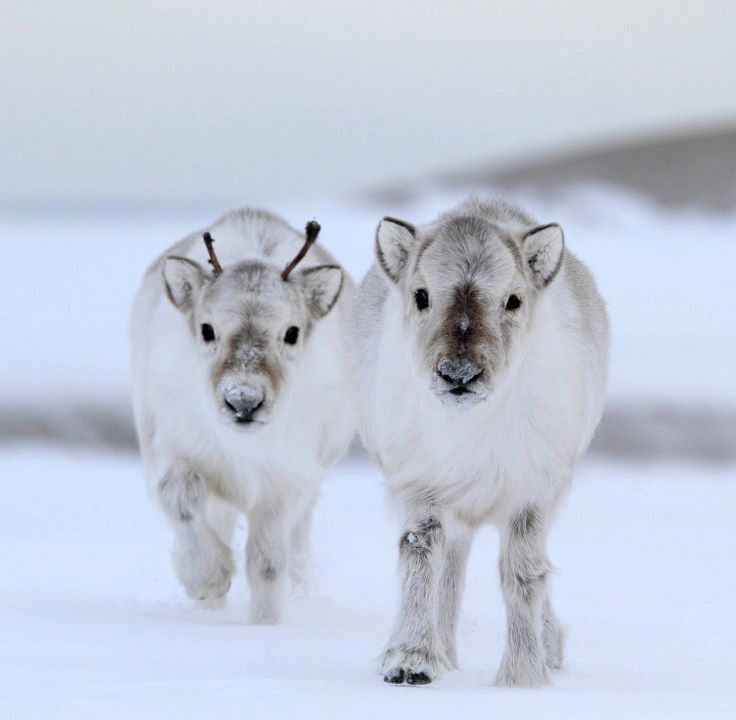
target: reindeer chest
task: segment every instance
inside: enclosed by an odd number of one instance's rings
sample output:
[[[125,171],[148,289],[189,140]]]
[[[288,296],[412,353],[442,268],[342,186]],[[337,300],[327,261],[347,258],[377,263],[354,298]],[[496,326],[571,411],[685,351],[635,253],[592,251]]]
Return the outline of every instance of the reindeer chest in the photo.
[[[427,497],[453,510],[474,524],[489,520],[509,506],[526,503],[553,493],[571,467],[572,459],[566,449],[571,444],[561,437],[560,422],[545,406],[520,397],[495,406],[491,399],[485,405],[469,410],[439,407],[433,398],[423,398],[416,392],[412,398],[405,397],[400,407],[384,404],[384,414],[377,431],[380,447],[379,453],[391,492],[404,497]]]

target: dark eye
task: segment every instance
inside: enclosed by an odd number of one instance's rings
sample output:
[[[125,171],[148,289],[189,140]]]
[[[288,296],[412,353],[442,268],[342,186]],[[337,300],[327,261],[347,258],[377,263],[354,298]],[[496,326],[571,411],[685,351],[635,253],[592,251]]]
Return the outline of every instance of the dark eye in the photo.
[[[416,290],[414,295],[416,306],[419,310],[423,310],[427,308],[429,304],[429,299],[427,290],[423,288],[420,288]]]
[[[290,326],[287,330],[284,337],[284,341],[288,344],[294,345],[297,341],[299,336],[299,328],[295,326]]]
[[[215,338],[215,334],[213,329],[211,325],[206,323],[201,325],[201,333],[202,337],[205,342],[212,342]]]
[[[521,299],[516,295],[512,293],[507,300],[506,304],[505,309],[511,311],[518,309],[521,305]]]

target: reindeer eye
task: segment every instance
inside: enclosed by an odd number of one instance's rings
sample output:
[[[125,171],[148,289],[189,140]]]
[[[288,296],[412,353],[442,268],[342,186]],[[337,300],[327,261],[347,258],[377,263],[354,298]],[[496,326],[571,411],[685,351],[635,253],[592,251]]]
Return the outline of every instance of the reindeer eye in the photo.
[[[419,310],[424,310],[428,307],[429,303],[429,299],[427,290],[423,288],[420,288],[415,291],[414,297],[416,306]]]
[[[201,325],[201,333],[202,337],[205,342],[212,342],[215,338],[215,334],[213,329],[211,325],[206,323]]]
[[[522,302],[520,298],[516,295],[512,293],[507,300],[505,307],[506,310],[512,311],[517,309],[521,306]]]
[[[284,341],[288,344],[294,345],[297,341],[299,336],[299,328],[295,326],[290,326],[287,330],[284,337]]]

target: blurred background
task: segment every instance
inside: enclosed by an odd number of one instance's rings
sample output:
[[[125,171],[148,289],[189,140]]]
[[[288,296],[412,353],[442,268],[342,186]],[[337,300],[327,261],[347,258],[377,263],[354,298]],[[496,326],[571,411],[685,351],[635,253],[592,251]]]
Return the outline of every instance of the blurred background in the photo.
[[[498,717],[734,718],[734,634],[734,522],[736,453],[736,4],[730,1],[603,0],[419,2],[114,0],[0,0],[0,363],[0,715],[10,717],[185,717],[276,716],[330,717],[324,709],[340,705],[339,717],[391,717],[487,714],[490,702]],[[590,266],[608,303],[613,340],[609,391],[604,418],[551,538],[555,605],[570,628],[569,661],[550,692],[500,693],[487,688],[500,658],[504,629],[496,569],[496,533],[484,527],[474,545],[459,632],[462,666],[426,694],[388,693],[371,670],[395,607],[395,531],[384,504],[381,475],[356,446],[323,487],[313,535],[316,594],[290,606],[283,628],[248,627],[240,523],[236,553],[239,570],[225,611],[213,614],[190,608],[169,564],[170,528],[144,492],[132,422],[127,332],[129,308],[145,268],[163,249],[237,205],[266,205],[298,228],[315,216],[323,227],[320,239],[358,280],[372,263],[373,233],[384,214],[424,223],[471,193],[509,196],[542,222],[561,222],[569,248]]]
[[[5,340],[0,377],[0,443],[33,439],[134,449],[128,395],[126,323],[129,303],[146,264],[166,246],[236,205],[267,205],[298,226],[315,215],[324,226],[323,240],[358,279],[370,265],[374,224],[386,213],[423,223],[470,192],[510,195],[543,221],[563,222],[570,247],[591,265],[609,302],[615,339],[609,408],[593,451],[636,457],[670,455],[714,461],[736,458],[736,349],[732,279],[736,222],[736,7],[730,2],[562,2],[372,3],[362,8],[339,2],[211,2],[204,9],[193,2],[3,2],[0,27],[0,232],[0,257],[7,274],[0,304]]]

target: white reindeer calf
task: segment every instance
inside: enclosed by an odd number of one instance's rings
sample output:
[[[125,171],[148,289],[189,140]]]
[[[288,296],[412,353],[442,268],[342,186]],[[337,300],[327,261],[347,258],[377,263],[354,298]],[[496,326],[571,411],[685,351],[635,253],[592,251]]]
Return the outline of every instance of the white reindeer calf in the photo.
[[[201,236],[195,233],[172,247],[148,269],[133,306],[131,329],[135,416],[146,478],[175,530],[174,566],[189,597],[215,604],[228,592],[234,570],[229,543],[238,510],[248,516],[246,567],[251,595],[250,620],[269,624],[279,620],[286,573],[298,583],[304,575],[311,513],[320,482],[327,468],[346,451],[355,429],[343,354],[347,296],[352,292],[351,281],[320,246],[314,249],[305,268],[292,272],[316,238],[320,225],[308,223],[306,240],[279,217],[263,211],[245,209],[228,213]],[[208,254],[212,272],[205,270]]]
[[[456,667],[456,627],[467,558],[475,530],[483,523],[493,523],[501,532],[500,577],[507,618],[506,647],[496,681],[500,686],[538,686],[548,682],[548,670],[561,667],[562,634],[548,597],[546,539],[556,506],[569,486],[577,460],[586,449],[601,417],[607,373],[609,336],[605,307],[587,268],[564,247],[562,228],[555,224],[540,225],[511,204],[470,200],[422,228],[387,217],[377,226],[376,262],[359,289],[350,331],[354,370],[359,382],[359,424],[365,444],[379,462],[387,478],[389,492],[403,510],[403,529],[399,545],[402,586],[400,610],[381,666],[387,683],[431,683],[441,666]]]

